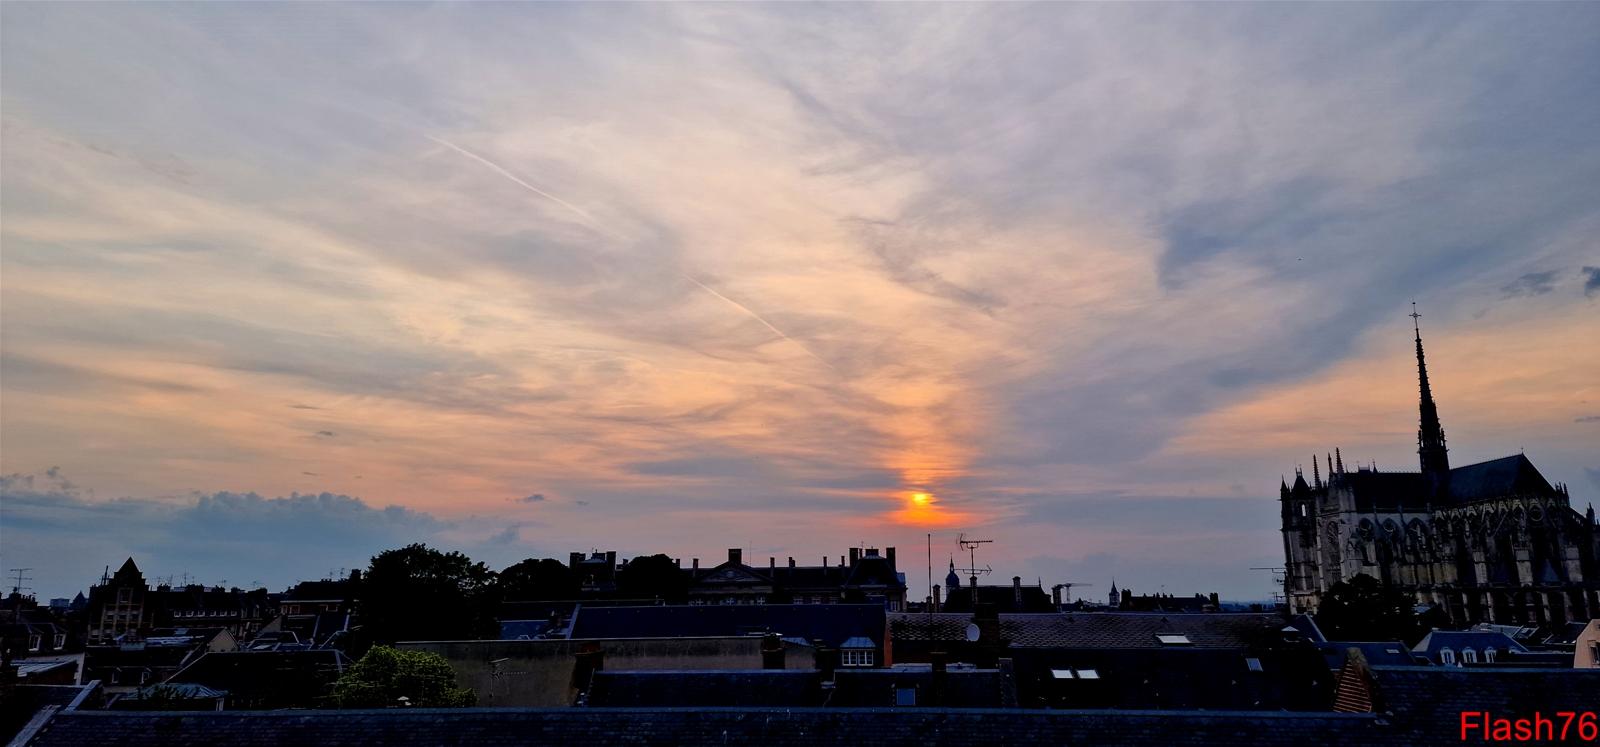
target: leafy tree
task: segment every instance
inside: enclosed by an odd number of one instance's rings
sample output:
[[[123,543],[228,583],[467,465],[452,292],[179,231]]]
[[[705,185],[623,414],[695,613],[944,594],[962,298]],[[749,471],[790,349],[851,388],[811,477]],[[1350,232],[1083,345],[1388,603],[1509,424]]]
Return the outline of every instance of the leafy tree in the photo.
[[[334,705],[341,708],[377,708],[404,705],[420,707],[466,707],[475,705],[478,699],[472,690],[455,686],[456,674],[446,659],[436,654],[428,652],[399,650],[385,646],[374,646],[334,683],[331,698]]]
[[[576,598],[580,588],[572,570],[558,560],[546,558],[537,560],[529,558],[506,568],[498,574],[498,592],[501,599],[507,601],[538,601]]]
[[[669,603],[682,603],[687,597],[688,577],[671,558],[663,554],[635,557],[618,571],[616,579],[619,593],[625,597],[644,598],[660,598]]]
[[[390,643],[402,640],[441,640],[477,638],[494,632],[495,574],[487,567],[458,552],[444,553],[420,543],[374,555],[359,590],[361,618],[368,638],[375,643]]]
[[[1372,641],[1397,640],[1412,642],[1416,639],[1417,625],[1413,599],[1403,592],[1383,584],[1369,574],[1359,574],[1346,581],[1341,581],[1332,585],[1324,597],[1316,618],[1317,624],[1330,639],[1346,641]]]

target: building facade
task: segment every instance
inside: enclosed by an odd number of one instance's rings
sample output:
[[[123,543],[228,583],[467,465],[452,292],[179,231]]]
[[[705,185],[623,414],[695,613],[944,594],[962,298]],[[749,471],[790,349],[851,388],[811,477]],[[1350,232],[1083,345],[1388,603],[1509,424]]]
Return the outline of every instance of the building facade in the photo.
[[[1310,482],[1299,468],[1293,485],[1281,481],[1280,498],[1285,560],[1285,597],[1292,613],[1313,613],[1332,584],[1364,573],[1414,596],[1418,604],[1435,606],[1457,624],[1494,623],[1556,624],[1600,616],[1600,537],[1592,504],[1585,514],[1572,508],[1566,486],[1550,484],[1523,454],[1452,468],[1430,386],[1419,329],[1414,325],[1420,391],[1419,472],[1382,472],[1366,467],[1347,469],[1338,450],[1326,456],[1327,480],[1323,480],[1318,458],[1313,458]]]

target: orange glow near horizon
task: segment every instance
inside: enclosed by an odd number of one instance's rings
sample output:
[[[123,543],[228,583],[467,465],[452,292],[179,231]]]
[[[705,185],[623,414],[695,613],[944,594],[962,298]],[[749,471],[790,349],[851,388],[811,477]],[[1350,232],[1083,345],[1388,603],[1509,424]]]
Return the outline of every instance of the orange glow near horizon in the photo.
[[[922,527],[947,527],[965,522],[971,517],[967,514],[944,508],[935,494],[924,491],[907,491],[900,494],[901,508],[887,514],[886,518],[894,523]]]

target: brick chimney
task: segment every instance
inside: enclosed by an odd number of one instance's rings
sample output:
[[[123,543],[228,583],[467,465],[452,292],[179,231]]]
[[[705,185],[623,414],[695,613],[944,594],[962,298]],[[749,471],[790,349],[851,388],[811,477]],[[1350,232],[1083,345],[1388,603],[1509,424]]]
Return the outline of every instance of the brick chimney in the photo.
[[[943,705],[948,682],[947,665],[947,653],[942,650],[934,650],[929,652],[931,672],[931,683],[927,706],[939,707]]]
[[[728,562],[734,564],[742,564],[742,549],[738,548],[730,548],[728,551]]]
[[[795,560],[791,555],[788,558],[788,567],[793,568],[797,566]]]
[[[1022,611],[1022,589],[1020,576],[1013,576],[1013,585],[1015,610],[1019,612]]]
[[[941,586],[936,584],[932,588],[932,610],[935,612],[939,612],[941,605]]]
[[[785,649],[782,641],[777,633],[768,633],[763,637],[761,646],[762,668],[770,670],[780,670],[785,668]]]
[[[698,558],[692,558],[692,570],[698,570],[700,566]]]
[[[1052,600],[1055,607],[1059,610],[1062,604],[1062,593],[1061,586],[1058,585],[1052,588]]]
[[[896,554],[895,547],[887,547],[885,550],[886,557],[891,567],[895,567]]]
[[[769,555],[769,569],[776,569],[776,564],[775,557]]]
[[[853,547],[849,549],[849,564],[853,567],[858,563],[860,556],[860,549]]]

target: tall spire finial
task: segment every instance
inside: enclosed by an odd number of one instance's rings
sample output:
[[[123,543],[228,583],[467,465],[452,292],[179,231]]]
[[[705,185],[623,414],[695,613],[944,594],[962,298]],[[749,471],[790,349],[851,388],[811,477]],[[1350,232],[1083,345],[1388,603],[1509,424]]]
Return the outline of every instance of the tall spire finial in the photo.
[[[1322,487],[1318,463],[1313,454],[1312,460],[1314,480],[1313,481],[1313,486],[1318,488]]]
[[[1414,323],[1415,344],[1419,375],[1419,457],[1424,478],[1435,493],[1445,490],[1444,482],[1448,479],[1449,468],[1445,438],[1432,395],[1426,367],[1419,322],[1420,316],[1413,300],[1413,311],[1410,315]]]
[[[1335,464],[1337,473],[1342,475],[1345,471],[1342,461],[1342,454],[1339,448],[1336,446],[1335,455]]]

